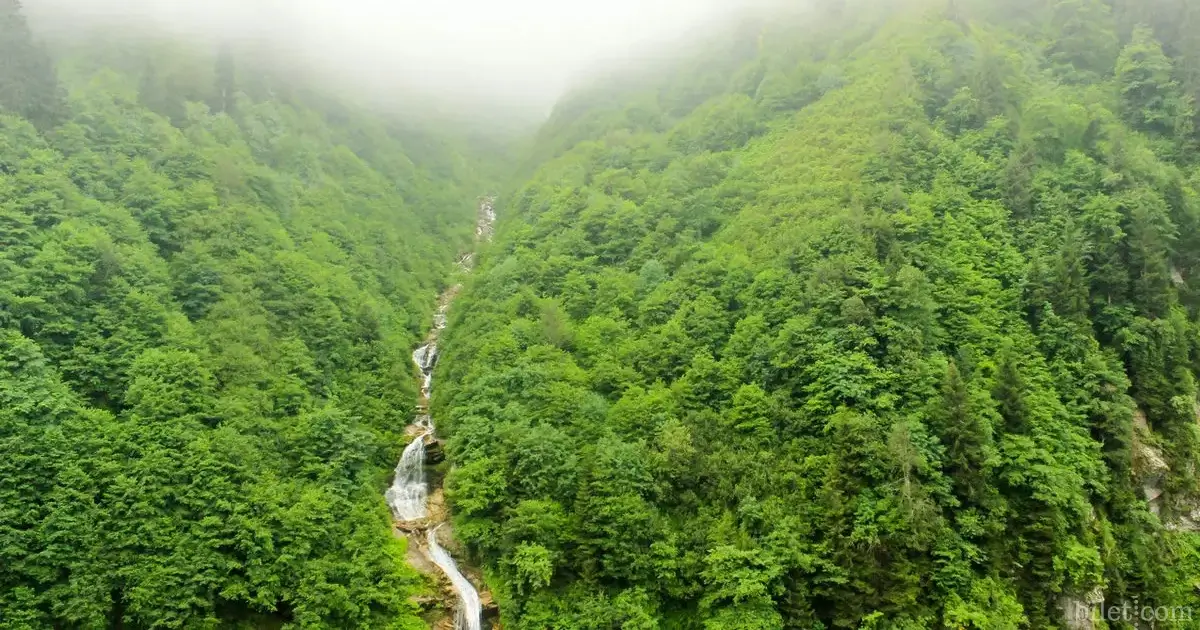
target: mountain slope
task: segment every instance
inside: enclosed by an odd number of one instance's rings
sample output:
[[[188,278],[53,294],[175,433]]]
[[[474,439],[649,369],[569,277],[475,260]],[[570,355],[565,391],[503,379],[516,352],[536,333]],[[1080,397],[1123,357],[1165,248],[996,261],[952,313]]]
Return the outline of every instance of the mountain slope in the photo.
[[[6,628],[293,627],[424,627],[409,596],[426,588],[407,564],[381,497],[416,395],[409,354],[430,316],[460,247],[471,242],[476,195],[486,188],[479,166],[451,136],[410,131],[370,114],[261,78],[235,55],[100,39],[59,59],[62,88],[10,3],[0,3],[6,45],[23,42],[20,54],[44,62],[6,66],[1,73],[0,126],[0,624]]]
[[[893,14],[835,3],[800,27],[777,21],[745,39],[755,52],[728,68],[699,57],[601,100],[567,102],[544,133],[538,169],[507,198],[496,242],[460,299],[448,333],[434,412],[451,433],[449,490],[460,535],[483,560],[512,627],[833,628],[1046,628],[1076,621],[1101,594],[1107,607],[1137,601],[1178,611],[1195,606],[1197,407],[1197,300],[1193,285],[1200,217],[1193,88],[1182,68],[1196,49],[1178,38],[1162,45],[1129,6],[1070,0],[1060,2],[899,4]],[[712,85],[711,72],[725,73],[719,91],[685,92],[689,86]]]

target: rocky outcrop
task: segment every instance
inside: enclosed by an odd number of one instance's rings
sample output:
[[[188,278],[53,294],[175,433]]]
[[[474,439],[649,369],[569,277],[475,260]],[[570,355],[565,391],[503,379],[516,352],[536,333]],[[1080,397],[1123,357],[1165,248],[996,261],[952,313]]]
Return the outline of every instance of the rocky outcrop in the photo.
[[[1064,596],[1059,599],[1059,607],[1062,613],[1065,628],[1069,630],[1093,630],[1097,629],[1098,608],[1104,601],[1104,591],[1098,586],[1088,592],[1083,594]]]
[[[408,543],[406,558],[407,563],[425,576],[434,585],[430,593],[414,596],[410,599],[421,611],[421,615],[431,628],[443,628],[447,630],[454,630],[458,595],[450,581],[430,558],[424,535],[424,526],[410,523],[396,523],[395,536],[407,538]]]
[[[427,438],[425,454],[427,465],[436,465],[441,463],[445,460],[444,441],[435,438],[431,435]]]
[[[1151,511],[1158,515],[1161,511],[1161,502],[1164,480],[1170,469],[1161,451],[1155,443],[1155,439],[1144,412],[1139,409],[1134,411],[1134,426],[1132,446],[1133,470],[1135,477],[1142,487],[1144,496],[1150,506]]]
[[[1135,479],[1141,485],[1144,497],[1151,512],[1160,517],[1165,528],[1172,531],[1200,532],[1200,497],[1182,497],[1164,494],[1166,478],[1171,469],[1144,414],[1140,409],[1135,411],[1132,447],[1132,466]],[[1194,403],[1197,424],[1200,424],[1200,400]]]
[[[499,613],[499,608],[490,591],[481,591],[480,594],[483,611],[483,616],[485,627],[489,627],[493,630],[500,630],[502,629]]]
[[[419,418],[428,418],[427,409],[423,406],[418,409],[418,421],[405,427],[405,435],[412,439],[420,438],[424,440],[425,446],[424,455],[426,464],[431,466],[439,464],[445,460],[445,442],[428,431],[431,421],[427,419],[423,421]]]

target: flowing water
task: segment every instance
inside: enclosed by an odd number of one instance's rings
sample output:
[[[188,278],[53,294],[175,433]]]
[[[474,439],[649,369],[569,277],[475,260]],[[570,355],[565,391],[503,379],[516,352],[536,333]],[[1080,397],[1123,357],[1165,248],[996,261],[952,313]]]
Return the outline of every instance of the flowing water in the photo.
[[[428,514],[427,505],[428,487],[425,475],[425,439],[433,434],[434,428],[431,416],[421,413],[414,424],[418,431],[417,435],[405,449],[397,466],[392,484],[385,494],[386,499],[395,517],[402,522],[407,522],[425,518]],[[420,347],[413,354],[413,360],[422,371],[421,399],[427,402],[432,386],[432,371],[436,362],[437,352],[436,344],[431,343]]]
[[[461,574],[454,560],[439,544],[437,538],[437,531],[440,525],[430,530],[427,535],[429,549],[433,560],[449,578],[459,596],[459,603],[456,613],[455,626],[456,630],[481,630],[482,618],[482,608],[479,596],[470,581]]]
[[[429,489],[425,473],[425,442],[435,434],[436,429],[428,409],[433,383],[433,371],[438,359],[437,336],[447,323],[447,312],[457,289],[450,289],[441,299],[427,343],[413,351],[412,359],[421,371],[421,387],[418,414],[408,433],[416,436],[405,449],[396,468],[393,483],[384,495],[396,519],[403,523],[411,523],[429,518],[428,501]],[[416,529],[425,529],[429,555],[450,581],[458,597],[455,624],[456,630],[482,630],[482,609],[480,597],[473,585],[459,570],[454,560],[438,542],[436,534],[442,523],[423,523]],[[491,238],[495,216],[491,199],[482,201],[476,232],[477,239],[483,241]],[[473,266],[474,254],[466,254],[458,262],[463,271],[469,272]]]
[[[431,431],[426,431],[418,436],[406,447],[396,468],[393,483],[385,495],[395,517],[401,521],[411,521],[427,517],[427,505],[428,489],[425,477],[424,465],[425,455],[425,440]]]

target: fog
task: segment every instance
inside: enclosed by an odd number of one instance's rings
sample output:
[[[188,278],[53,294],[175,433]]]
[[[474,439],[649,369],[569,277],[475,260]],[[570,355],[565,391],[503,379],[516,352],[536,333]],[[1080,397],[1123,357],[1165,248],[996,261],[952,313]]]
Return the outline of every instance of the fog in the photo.
[[[418,92],[435,95],[445,102],[545,112],[567,88],[595,69],[609,69],[619,64],[642,64],[735,13],[762,6],[762,0],[613,0],[585,3],[562,0],[394,0],[389,2],[376,0],[25,0],[33,27],[49,39],[83,25],[117,26],[123,32],[200,38],[207,41],[233,39],[267,45],[292,64],[381,100]]]

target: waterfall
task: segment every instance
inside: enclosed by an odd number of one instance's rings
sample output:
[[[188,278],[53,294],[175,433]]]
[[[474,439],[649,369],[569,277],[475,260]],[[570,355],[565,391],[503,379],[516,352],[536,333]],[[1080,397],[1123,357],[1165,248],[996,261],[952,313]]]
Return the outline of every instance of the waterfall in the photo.
[[[417,435],[406,447],[396,468],[392,484],[386,492],[385,498],[402,529],[411,533],[425,530],[429,557],[442,571],[450,581],[459,599],[456,613],[455,630],[482,630],[482,609],[480,597],[473,585],[459,570],[454,560],[438,543],[436,534],[442,523],[438,522],[440,514],[431,518],[428,503],[429,489],[425,476],[425,441],[435,434],[436,429],[429,411],[429,404],[433,383],[433,371],[438,359],[437,338],[447,324],[447,311],[459,288],[455,285],[442,294],[426,344],[413,351],[412,360],[420,369],[421,381],[416,418],[407,433]],[[476,228],[477,239],[482,242],[491,239],[495,217],[492,200],[488,197],[481,202],[480,213]],[[467,253],[458,260],[459,267],[465,272],[470,272],[474,263],[474,253]]]
[[[428,513],[427,507],[428,489],[425,477],[425,439],[434,433],[432,418],[427,414],[421,414],[413,425],[422,430],[405,449],[396,468],[393,481],[385,496],[388,503],[397,519],[404,522],[425,518]],[[429,343],[415,350],[412,357],[422,372],[421,398],[427,401],[432,389],[432,371],[437,355],[437,344]]]
[[[485,199],[481,205],[482,216],[478,220],[476,228],[476,236],[477,240],[490,240],[492,235],[493,226],[496,218],[493,201],[490,199]]]
[[[425,478],[424,464],[425,460],[425,438],[431,433],[431,429],[427,429],[419,435],[406,447],[396,468],[393,483],[386,493],[386,499],[396,518],[402,521],[411,521],[423,518],[427,515],[427,498],[428,490]]]
[[[430,343],[417,348],[413,353],[413,360],[421,370],[424,376],[431,376],[433,367],[436,362],[437,354],[437,347],[435,343]]]
[[[433,561],[449,578],[459,596],[459,605],[456,613],[455,630],[481,630],[482,618],[482,608],[479,596],[474,587],[468,579],[460,573],[454,560],[439,544],[436,535],[440,525],[427,532],[428,544]]]

